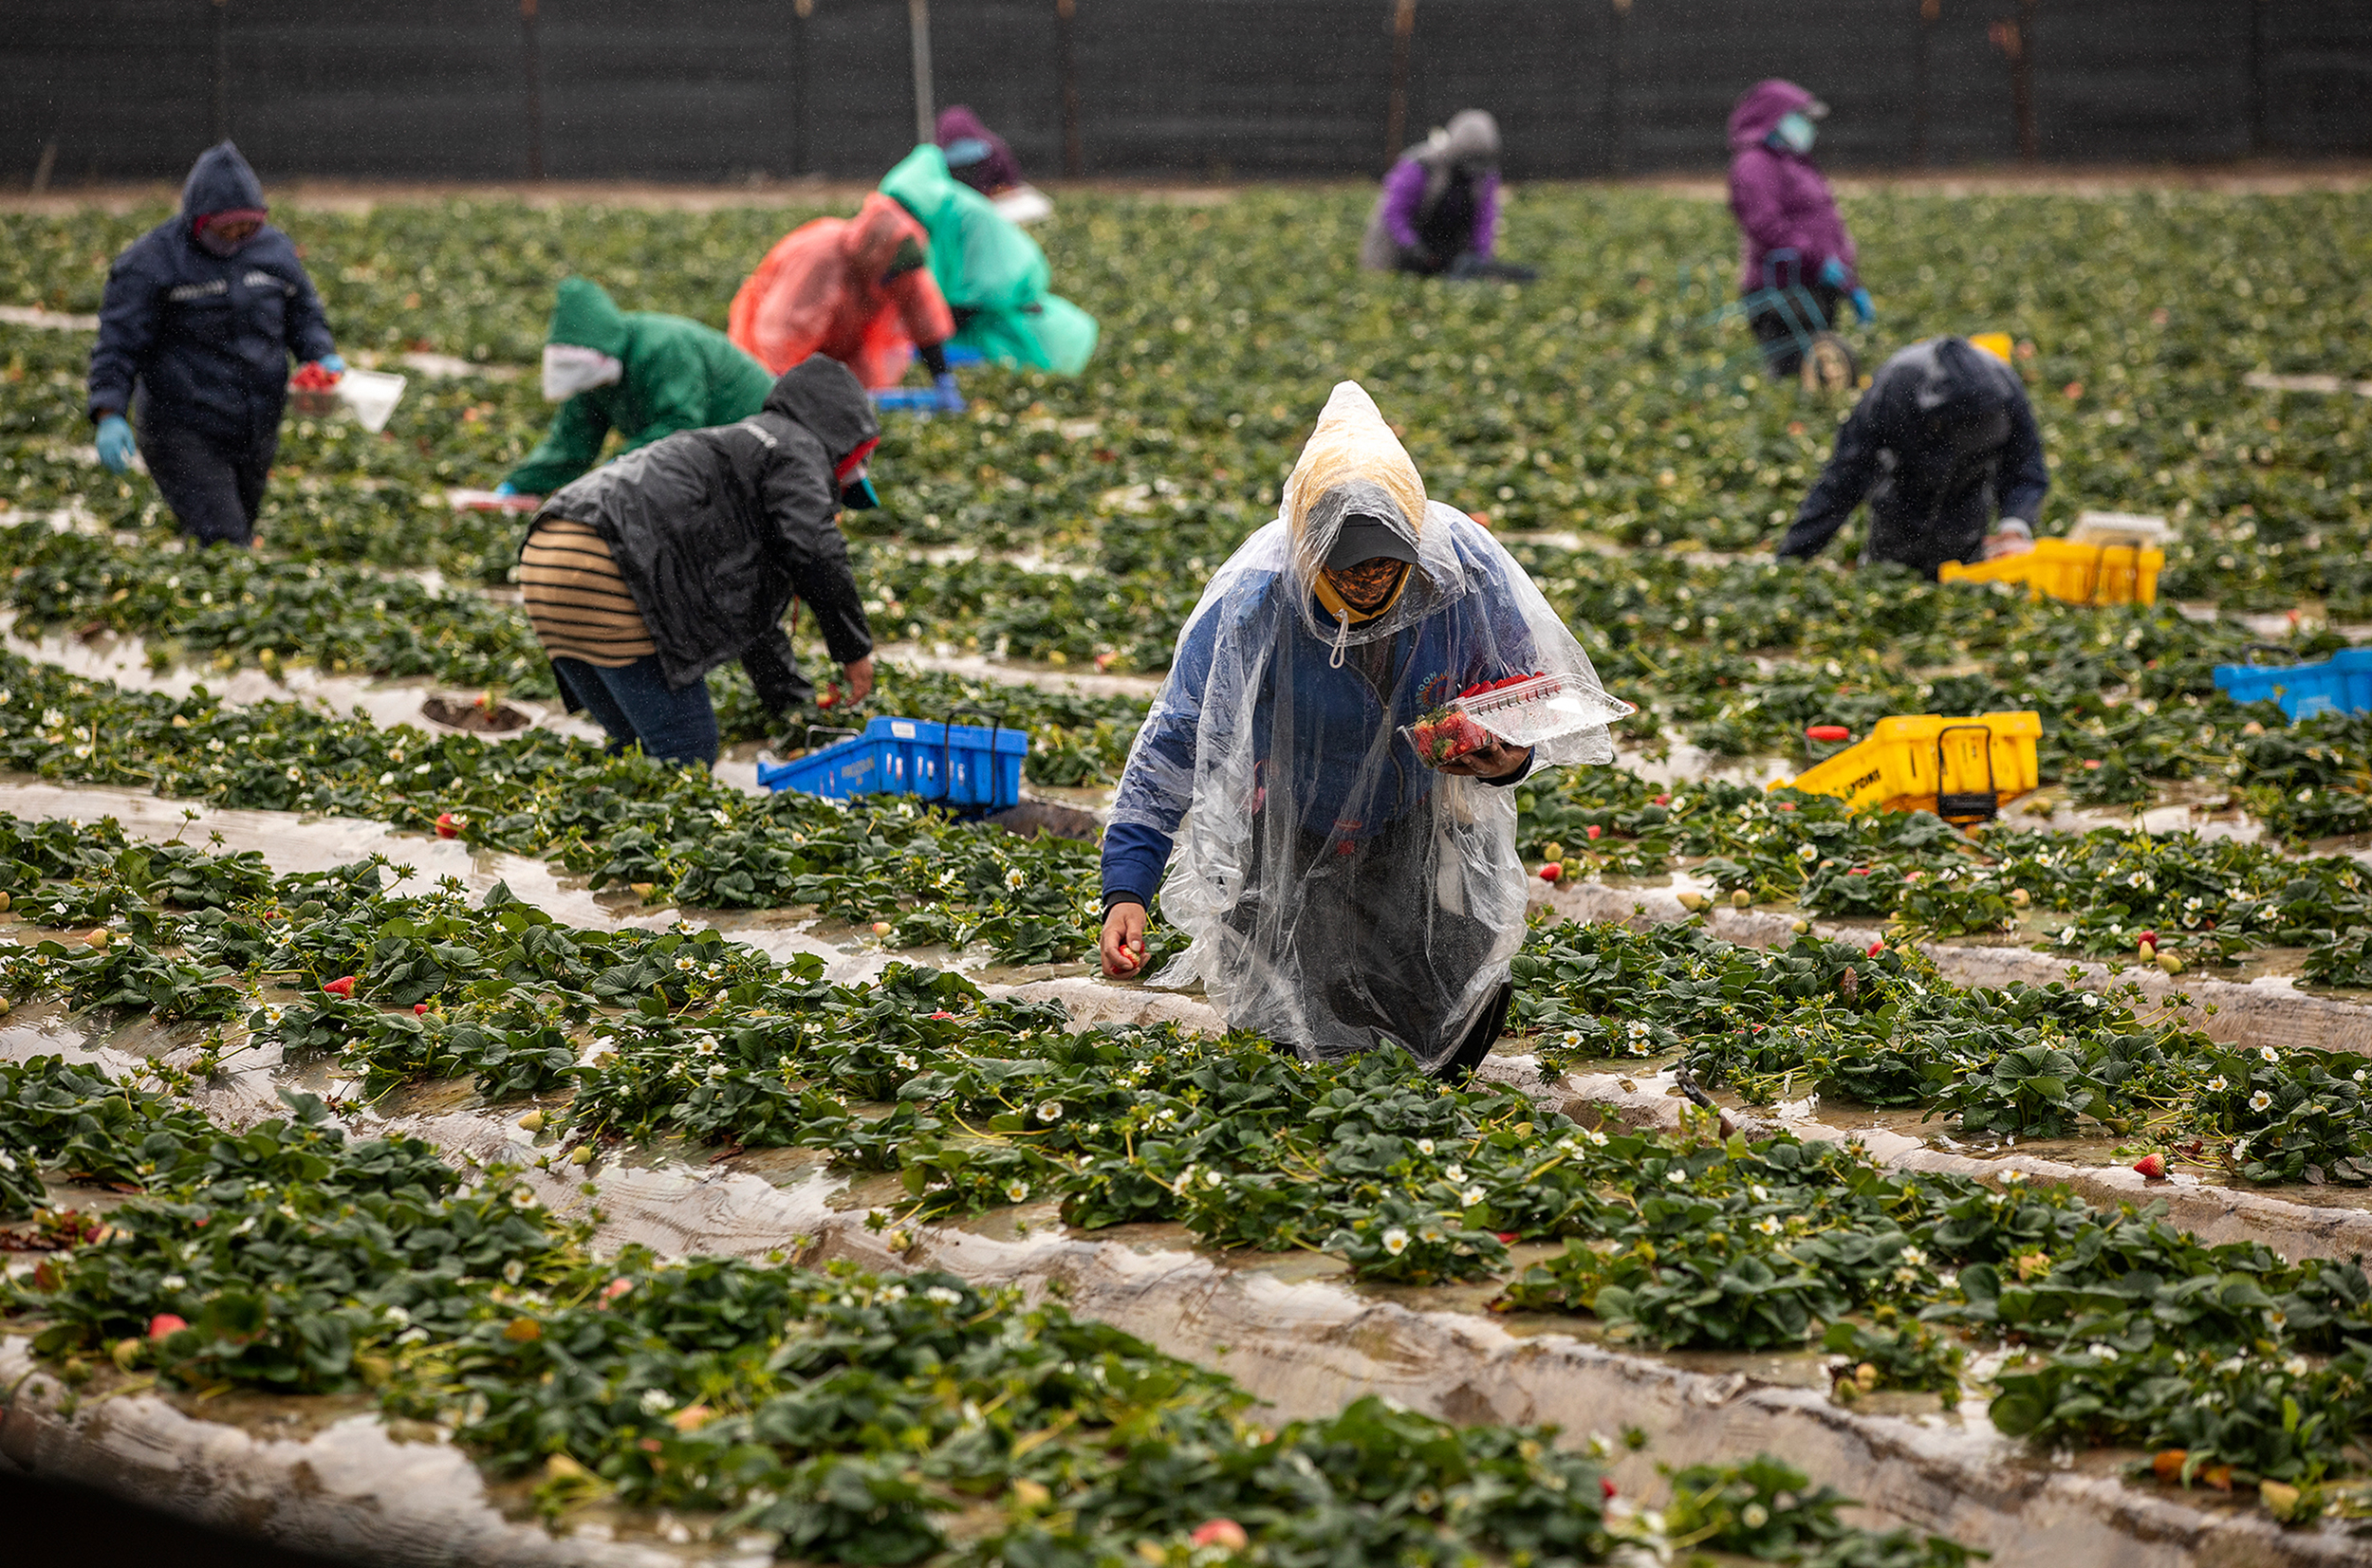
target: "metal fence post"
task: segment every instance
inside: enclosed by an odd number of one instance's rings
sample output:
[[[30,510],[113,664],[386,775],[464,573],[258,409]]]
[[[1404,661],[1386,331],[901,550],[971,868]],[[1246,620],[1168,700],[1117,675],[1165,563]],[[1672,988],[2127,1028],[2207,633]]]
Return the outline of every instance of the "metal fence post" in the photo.
[[[230,138],[229,44],[228,0],[213,0],[213,50],[212,92],[212,140],[217,143]]]
[[[540,89],[540,66],[537,19],[538,0],[519,0],[522,27],[522,59],[527,99],[527,155],[528,177],[539,181],[546,177],[543,119]]]
[[[2249,152],[2252,156],[2263,156],[2268,146],[2268,96],[2265,73],[2266,60],[2265,33],[2268,0],[2249,0],[2249,24],[2248,54],[2250,87]]]
[[[917,144],[935,142],[936,116],[934,98],[932,50],[929,28],[929,0],[908,0]]]
[[[2015,52],[2012,57],[2014,107],[2016,116],[2019,157],[2022,162],[2033,163],[2040,158],[2033,87],[2033,37],[2037,0],[2019,0]]]
[[[1393,48],[1384,157],[1387,161],[1397,158],[1409,140],[1406,134],[1411,57],[1417,0],[1396,0],[1391,26]]]
[[[1624,90],[1623,56],[1627,19],[1631,11],[1632,0],[1610,0],[1605,64],[1603,118],[1603,136],[1606,147],[1606,172],[1618,177],[1627,171],[1627,161],[1623,141],[1621,97]]]
[[[814,12],[815,0],[793,0],[795,51],[794,83],[794,107],[792,117],[790,161],[793,175],[806,175],[810,158],[808,126],[812,80],[809,63],[812,46],[808,23]]]
[[[1930,161],[1930,89],[1933,31],[1939,19],[1941,0],[1919,0],[1915,38],[1912,160],[1915,167],[1926,168]]]
[[[1084,172],[1080,122],[1080,105],[1074,48],[1076,0],[1055,0],[1058,67],[1060,82],[1064,175],[1076,179]]]

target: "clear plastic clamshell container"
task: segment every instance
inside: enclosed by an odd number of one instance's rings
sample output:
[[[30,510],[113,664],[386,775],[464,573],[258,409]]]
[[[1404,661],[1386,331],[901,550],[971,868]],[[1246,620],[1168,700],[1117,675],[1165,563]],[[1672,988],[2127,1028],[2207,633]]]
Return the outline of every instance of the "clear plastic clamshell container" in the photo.
[[[1523,681],[1454,700],[1449,706],[1472,716],[1480,726],[1511,746],[1529,747],[1616,722],[1637,711],[1635,707],[1568,674],[1535,675]]]
[[[1529,747],[1613,723],[1637,711],[1636,708],[1576,677],[1560,673],[1537,675],[1455,699],[1401,732],[1424,759],[1435,766],[1487,745],[1491,737],[1514,747]]]

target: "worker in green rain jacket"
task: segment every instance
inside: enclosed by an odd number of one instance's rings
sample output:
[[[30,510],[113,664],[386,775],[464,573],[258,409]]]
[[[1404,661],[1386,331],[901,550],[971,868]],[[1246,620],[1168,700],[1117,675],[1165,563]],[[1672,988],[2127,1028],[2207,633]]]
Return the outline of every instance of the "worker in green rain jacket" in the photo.
[[[1066,300],[1047,292],[1050,267],[1036,242],[997,212],[988,198],[953,178],[941,148],[923,143],[891,171],[879,187],[921,223],[930,236],[928,265],[958,327],[949,346],[972,349],[990,360],[1068,375],[1077,375],[1086,365],[1099,339],[1096,319]]]
[[[613,428],[624,437],[623,451],[637,450],[680,431],[727,425],[758,414],[772,388],[775,378],[719,331],[686,318],[653,312],[621,312],[602,286],[579,276],[560,283],[544,354],[543,385],[547,399],[563,405],[546,438],[502,481],[497,493],[542,496],[593,469]]]

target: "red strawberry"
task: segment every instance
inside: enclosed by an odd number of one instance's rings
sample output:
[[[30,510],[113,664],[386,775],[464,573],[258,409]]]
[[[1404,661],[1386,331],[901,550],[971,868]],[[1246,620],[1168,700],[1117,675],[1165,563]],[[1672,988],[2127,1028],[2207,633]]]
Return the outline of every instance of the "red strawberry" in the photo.
[[[1560,862],[1551,861],[1543,865],[1539,873],[1541,879],[1553,885],[1561,879],[1564,869]]]
[[[1881,939],[1873,941],[1866,950],[1866,956],[1873,958],[1881,955],[1884,950],[1884,943]]]
[[[1617,1493],[1616,1484],[1609,1478],[1602,1477],[1601,1485],[1603,1497],[1608,1500],[1613,1499]]]
[[[1584,831],[1587,838],[1592,840],[1599,839],[1602,833],[1602,828],[1594,823],[1585,826]]]
[[[322,988],[324,992],[342,997],[351,997],[356,982],[357,977],[353,975],[345,975],[324,984]]]
[[[449,839],[456,838],[466,823],[466,818],[451,812],[440,813],[435,821],[435,829],[439,838]]]
[[[2159,941],[2159,934],[2153,930],[2140,932],[2137,938],[2137,942],[2147,943],[2157,945]]]
[[[1653,798],[1652,803],[1659,806],[1668,806],[1672,798],[1669,793],[1661,793]]]
[[[177,1315],[167,1313],[160,1313],[154,1316],[149,1326],[148,1336],[151,1340],[160,1339],[188,1327],[186,1320]]]
[[[2133,1163],[2132,1169],[2152,1181],[2165,1179],[2165,1161],[2162,1153],[2153,1153]]]
[[[423,1015],[429,1010],[430,1005],[426,1002],[419,1002],[413,1005],[413,1010],[416,1015]]]
[[[1232,1550],[1239,1550],[1249,1546],[1251,1539],[1243,1526],[1231,1519],[1215,1518],[1197,1527],[1192,1534],[1192,1542],[1195,1547],[1217,1546]]]

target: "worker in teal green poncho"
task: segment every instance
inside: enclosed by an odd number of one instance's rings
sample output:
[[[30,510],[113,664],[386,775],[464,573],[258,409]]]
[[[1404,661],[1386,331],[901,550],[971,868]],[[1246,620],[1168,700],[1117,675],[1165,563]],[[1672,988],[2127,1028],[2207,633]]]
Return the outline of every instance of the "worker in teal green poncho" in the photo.
[[[1043,251],[1028,234],[999,214],[988,199],[954,178],[939,146],[921,144],[884,177],[880,190],[901,204],[930,233],[929,267],[958,324],[950,346],[971,348],[989,360],[1073,376],[1084,368],[1097,344],[1098,329],[1094,317],[1048,290],[1049,269]]]
[[[563,405],[546,438],[502,481],[497,493],[545,495],[594,468],[610,430],[621,432],[627,452],[680,431],[728,425],[759,413],[774,384],[774,377],[719,331],[686,318],[652,312],[621,312],[601,286],[583,277],[568,277],[560,284],[544,353],[543,386],[547,399]]]

